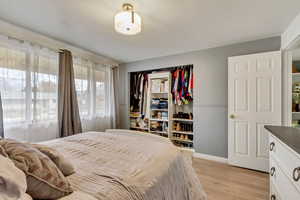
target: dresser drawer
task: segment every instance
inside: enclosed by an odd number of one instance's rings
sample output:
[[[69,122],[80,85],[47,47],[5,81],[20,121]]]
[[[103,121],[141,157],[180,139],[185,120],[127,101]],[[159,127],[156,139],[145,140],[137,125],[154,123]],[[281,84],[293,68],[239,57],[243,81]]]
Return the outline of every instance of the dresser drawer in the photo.
[[[300,157],[297,153],[292,150],[278,139],[275,137],[271,135],[269,138],[270,146],[270,157],[273,157],[278,163],[280,167],[285,173],[288,179],[297,187],[298,191],[300,191]]]
[[[276,188],[276,192],[278,197],[280,195],[281,198],[285,200],[300,200],[300,193],[293,182],[287,176],[287,175],[281,168],[277,161],[271,155],[270,162],[270,182],[272,183],[274,188],[272,189]]]
[[[277,190],[276,187],[272,182],[271,180],[270,187],[270,192],[269,199],[272,200],[283,200]]]

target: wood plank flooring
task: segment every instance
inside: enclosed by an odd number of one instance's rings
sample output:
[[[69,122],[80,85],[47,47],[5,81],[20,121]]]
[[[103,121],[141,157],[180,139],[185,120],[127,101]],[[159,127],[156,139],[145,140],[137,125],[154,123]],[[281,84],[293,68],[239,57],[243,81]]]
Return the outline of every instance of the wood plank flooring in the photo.
[[[208,196],[208,200],[268,200],[269,187],[268,174],[250,170],[234,167],[224,164],[212,161],[204,160],[196,158],[193,158],[193,165]]]

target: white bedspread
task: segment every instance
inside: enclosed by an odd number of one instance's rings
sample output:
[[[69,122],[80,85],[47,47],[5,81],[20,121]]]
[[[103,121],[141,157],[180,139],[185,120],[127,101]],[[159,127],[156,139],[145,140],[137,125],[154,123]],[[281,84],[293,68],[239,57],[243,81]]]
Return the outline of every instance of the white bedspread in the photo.
[[[76,192],[67,197],[62,200],[205,200],[206,196],[203,190],[199,180],[191,165],[182,154],[168,139],[153,135],[133,133],[128,133],[124,131],[115,133],[89,132],[61,139],[54,140],[42,143],[55,148],[64,154],[67,158],[71,160],[76,169],[76,173],[68,177],[68,178]]]

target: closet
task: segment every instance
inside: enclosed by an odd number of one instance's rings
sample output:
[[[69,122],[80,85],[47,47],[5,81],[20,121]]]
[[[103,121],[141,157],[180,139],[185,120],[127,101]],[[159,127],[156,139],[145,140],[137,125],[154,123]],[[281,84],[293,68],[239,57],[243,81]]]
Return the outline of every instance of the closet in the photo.
[[[194,135],[193,128],[193,94],[194,84],[193,65],[186,65],[184,66],[172,67],[155,70],[135,72],[130,72],[130,129],[158,135],[160,136],[169,138],[176,146],[186,149],[192,150],[193,148]]]

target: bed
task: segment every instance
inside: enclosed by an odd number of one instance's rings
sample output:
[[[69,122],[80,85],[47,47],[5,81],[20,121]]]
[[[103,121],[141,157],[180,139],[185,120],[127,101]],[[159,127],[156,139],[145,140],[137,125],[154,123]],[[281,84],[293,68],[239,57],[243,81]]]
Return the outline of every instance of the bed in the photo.
[[[183,155],[168,139],[153,135],[138,133],[130,133],[126,131],[118,131],[114,132],[89,132],[65,138],[49,141],[42,143],[54,148],[65,155],[72,162],[76,169],[76,173],[68,177],[69,180],[75,192],[60,200],[205,200],[206,196],[199,180],[186,156]]]

